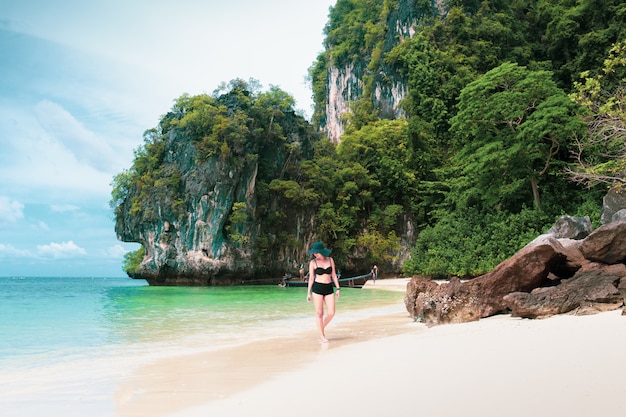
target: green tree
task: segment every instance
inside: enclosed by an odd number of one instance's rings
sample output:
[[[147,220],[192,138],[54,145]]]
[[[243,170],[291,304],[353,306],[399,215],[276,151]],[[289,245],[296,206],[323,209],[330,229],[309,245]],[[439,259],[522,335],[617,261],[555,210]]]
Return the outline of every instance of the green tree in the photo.
[[[329,20],[324,30],[326,37],[325,43],[332,46],[332,61],[339,66],[351,61],[368,56],[381,34],[381,28],[377,27],[381,14],[384,10],[382,0],[338,0],[335,5],[330,8]]]
[[[462,150],[453,158],[461,178],[453,192],[472,197],[473,201],[482,201],[484,207],[504,209],[514,212],[528,202],[531,195],[536,209],[541,209],[538,181],[556,161],[567,156],[566,143],[583,128],[576,114],[577,107],[552,80],[550,71],[532,71],[513,63],[505,63],[490,71],[464,88],[460,95],[459,110],[451,122],[451,129]]]
[[[430,32],[431,28],[425,28],[412,38],[398,45],[387,55],[386,60],[389,64],[398,66],[402,75],[406,77],[409,88],[409,93],[402,103],[403,108],[411,118],[430,125],[429,129],[439,138],[444,138],[449,128],[449,119],[454,111],[458,96],[463,86],[475,78],[474,72],[471,68],[465,56],[454,49],[446,46],[438,46]],[[441,144],[442,148],[447,148],[447,144]],[[422,127],[415,132],[423,131]]]
[[[140,265],[143,260],[145,256],[145,249],[142,245],[138,250],[134,251],[128,252],[124,255],[123,264],[123,270],[127,273],[129,277],[138,278],[140,277]]]
[[[573,80],[582,72],[599,68],[612,45],[622,39],[626,38],[626,27],[623,23],[626,19],[626,6],[622,0],[561,0],[557,1],[549,0],[538,0],[533,8],[533,15],[537,22],[537,28],[543,32],[542,40],[545,50],[545,55],[551,62],[560,86],[567,89],[571,87]]]
[[[337,150],[338,156],[346,162],[357,162],[366,169],[377,186],[370,191],[383,206],[389,204],[399,204],[410,210],[412,202],[417,194],[417,184],[420,176],[411,166],[412,159],[409,150],[408,137],[408,122],[401,119],[392,121],[382,120],[363,127],[359,130],[345,135]]]
[[[248,220],[248,215],[246,211],[246,202],[234,202],[230,213],[224,228],[227,233],[228,238],[240,245],[245,244],[249,242],[249,238],[242,234],[243,227]]]
[[[439,277],[459,276],[464,277],[473,277],[486,273],[520,249],[539,234],[545,232],[544,227],[552,221],[552,217],[534,210],[523,210],[518,213],[499,212],[486,214],[476,208],[469,207],[451,212],[445,216],[441,216],[436,224],[423,229],[415,246],[411,252],[411,258],[403,264],[403,272],[407,274],[421,274]]]

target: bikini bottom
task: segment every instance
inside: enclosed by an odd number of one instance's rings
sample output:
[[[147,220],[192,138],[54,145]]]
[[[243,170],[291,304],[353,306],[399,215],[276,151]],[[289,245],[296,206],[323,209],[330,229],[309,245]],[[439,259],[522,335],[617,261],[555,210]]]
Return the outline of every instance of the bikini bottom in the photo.
[[[315,281],[314,280],[312,287],[312,292],[316,293],[317,294],[325,296],[328,295],[333,294],[333,290],[334,286],[333,283],[323,283]]]

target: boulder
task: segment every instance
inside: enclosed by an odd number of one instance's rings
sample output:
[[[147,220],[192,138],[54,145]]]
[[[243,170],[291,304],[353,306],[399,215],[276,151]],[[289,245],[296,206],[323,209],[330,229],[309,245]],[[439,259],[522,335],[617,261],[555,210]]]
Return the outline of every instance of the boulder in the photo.
[[[498,265],[493,271],[465,282],[453,277],[450,282],[439,285],[425,277],[413,277],[407,286],[405,305],[412,317],[429,325],[472,321],[504,312],[520,317],[537,318],[566,313],[587,314],[617,309],[625,305],[626,296],[626,221],[622,220],[602,226],[589,234],[581,240],[573,238],[585,235],[586,220],[581,221],[563,217],[547,234],[541,235],[512,257]]]
[[[603,208],[601,216],[601,224],[608,224],[614,221],[614,215],[623,209],[626,209],[626,192],[620,187],[612,187],[607,193],[603,199]]]
[[[504,301],[510,310],[512,316],[527,318],[539,318],[548,317],[556,314],[573,313],[578,315],[589,314],[605,311],[614,310],[621,307],[624,303],[624,297],[614,283],[620,282],[626,275],[626,266],[622,264],[612,265],[607,265],[596,263],[588,263],[579,270],[572,278],[562,281],[558,286],[543,288],[536,288],[529,293],[523,292],[516,292],[504,296]]]
[[[425,276],[413,276],[407,284],[407,288],[404,302],[407,309],[414,319],[422,321],[424,308],[420,308],[416,307],[430,304],[428,299],[439,287],[438,283]]]
[[[407,286],[407,295],[405,299],[405,306],[414,319],[423,321],[428,325],[473,321],[499,313],[508,308],[502,297],[513,292],[528,292],[537,287],[547,279],[550,269],[565,262],[566,258],[563,254],[563,247],[554,237],[544,235],[532,242],[510,259],[501,263],[491,272],[467,282],[462,282],[457,278],[451,279],[449,283],[444,283],[435,287],[424,282],[424,277],[414,277]]]
[[[559,251],[564,257],[563,262],[553,265],[551,271],[552,278],[551,279],[557,283],[562,278],[569,278],[584,265],[590,262],[582,253],[581,250],[582,241],[566,238],[558,239],[558,243],[561,245]]]
[[[610,223],[602,226],[590,234],[583,242],[580,249],[585,258],[594,262],[609,264],[623,263],[626,259],[626,221],[622,220],[617,222]]]
[[[567,238],[577,240],[583,239],[590,234],[593,230],[590,218],[587,216],[581,217],[563,216],[557,220],[557,221],[547,233],[557,238]]]
[[[613,214],[612,218],[612,222],[617,222],[622,220],[626,220],[626,209],[622,209]]]

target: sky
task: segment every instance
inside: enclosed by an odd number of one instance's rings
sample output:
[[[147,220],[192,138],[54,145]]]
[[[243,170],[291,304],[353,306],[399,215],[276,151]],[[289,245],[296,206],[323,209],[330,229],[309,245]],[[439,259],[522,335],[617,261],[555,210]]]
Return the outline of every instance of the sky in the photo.
[[[295,98],[297,108],[309,117],[312,113],[311,87],[306,80],[309,68],[323,49],[323,29],[335,0],[39,0],[0,0],[0,276],[54,276],[123,277],[122,261],[125,253],[139,248],[139,244],[118,241],[115,233],[113,212],[109,205],[112,177],[131,166],[134,152],[143,142],[143,132],[158,125],[159,118],[170,110],[175,100],[183,94],[210,94],[222,84],[238,78],[258,80],[263,87],[277,86]]]

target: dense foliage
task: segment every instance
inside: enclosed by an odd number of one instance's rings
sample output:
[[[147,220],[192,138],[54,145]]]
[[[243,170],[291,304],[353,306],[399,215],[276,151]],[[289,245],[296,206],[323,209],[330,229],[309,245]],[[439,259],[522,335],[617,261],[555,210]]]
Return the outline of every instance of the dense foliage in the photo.
[[[145,249],[142,245],[138,250],[131,252],[127,252],[124,257],[123,262],[123,270],[127,273],[129,277],[134,278],[140,278],[140,265],[145,255]]]
[[[404,1],[376,1],[337,0],[326,28],[327,48],[310,69],[315,99],[321,113],[326,100],[322,81],[329,66],[360,65],[359,60],[366,62],[362,96],[352,106],[348,121],[346,142],[362,137],[361,131],[373,132],[382,122],[369,83],[373,75],[381,72],[405,81],[409,91],[402,104],[407,120],[406,155],[398,160],[415,179],[404,191],[403,207],[415,215],[420,233],[410,260],[403,266],[406,273],[473,276],[488,271],[551,226],[560,215],[589,215],[597,227],[604,188],[583,188],[571,181],[573,176],[588,185],[602,180],[613,185],[623,171],[624,136],[614,135],[599,144],[598,137],[617,131],[615,120],[625,121],[614,101],[624,104],[622,88],[614,83],[623,73],[608,74],[600,69],[612,46],[626,37],[626,5],[621,1],[566,0]],[[401,38],[394,25],[399,10],[410,11],[417,22],[415,35],[381,51],[380,39]],[[363,39],[352,39],[347,28],[369,28],[369,39],[378,39],[368,45]],[[613,54],[624,56],[623,49],[615,49]],[[322,115],[312,121],[323,125]],[[388,170],[391,179],[396,172]],[[606,85],[613,80],[613,89]]]
[[[590,185],[601,183],[610,184],[620,190],[626,185],[626,149],[624,145],[626,141],[626,42],[622,41],[611,49],[609,57],[604,63],[602,71],[593,77],[586,73],[584,82],[575,82],[575,92],[570,95],[574,100],[586,109],[585,120],[588,126],[589,134],[577,138],[574,154],[578,165],[568,170],[573,177],[575,181]]]
[[[407,145],[407,124],[405,120],[385,121],[365,127],[352,135],[347,135],[340,146],[336,147],[327,140],[322,140],[317,144],[314,157],[310,160],[301,162],[301,176],[296,180],[275,179],[270,185],[271,190],[278,193],[277,197],[283,200],[282,206],[306,206],[311,212],[318,238],[333,245],[333,255],[339,263],[346,263],[348,258],[357,256],[363,265],[392,261],[400,248],[400,233],[405,217],[417,214],[417,209],[411,190],[417,192],[417,173],[408,159]]]
[[[356,255],[369,264],[394,261],[409,223],[419,234],[410,259],[402,267],[407,274],[475,276],[491,270],[553,224],[561,214],[589,216],[597,227],[605,188],[580,185],[624,183],[625,68],[626,3],[616,0],[487,0],[481,1],[381,0],[338,0],[330,11],[324,51],[309,70],[316,108],[312,121],[315,128],[324,127],[328,69],[351,64],[363,69],[362,94],[351,106],[346,133],[337,147],[323,139],[297,145],[287,140],[277,119],[292,111],[293,98],[276,88],[262,94],[252,85],[233,80],[211,96],[181,97],[156,128],[146,132],[144,146],[137,151],[132,168],[115,177],[112,204],[116,208],[133,189],[132,212],[149,221],[156,215],[154,199],[166,203],[175,215],[188,209],[181,187],[184,175],[164,163],[164,143],[173,128],[195,137],[198,161],[214,157],[236,166],[256,157],[261,165],[257,187],[264,215],[259,257],[267,256],[273,245],[291,244],[295,236],[281,231],[281,225],[295,209],[310,215],[319,239],[332,246],[339,263]],[[405,118],[387,121],[375,105],[374,83],[381,77],[398,77],[409,89],[401,105]],[[410,38],[395,32],[397,19],[412,19],[416,31]],[[236,225],[246,219],[240,206],[231,216],[232,240],[237,241]],[[268,157],[277,147],[284,150],[285,159],[277,163]]]

